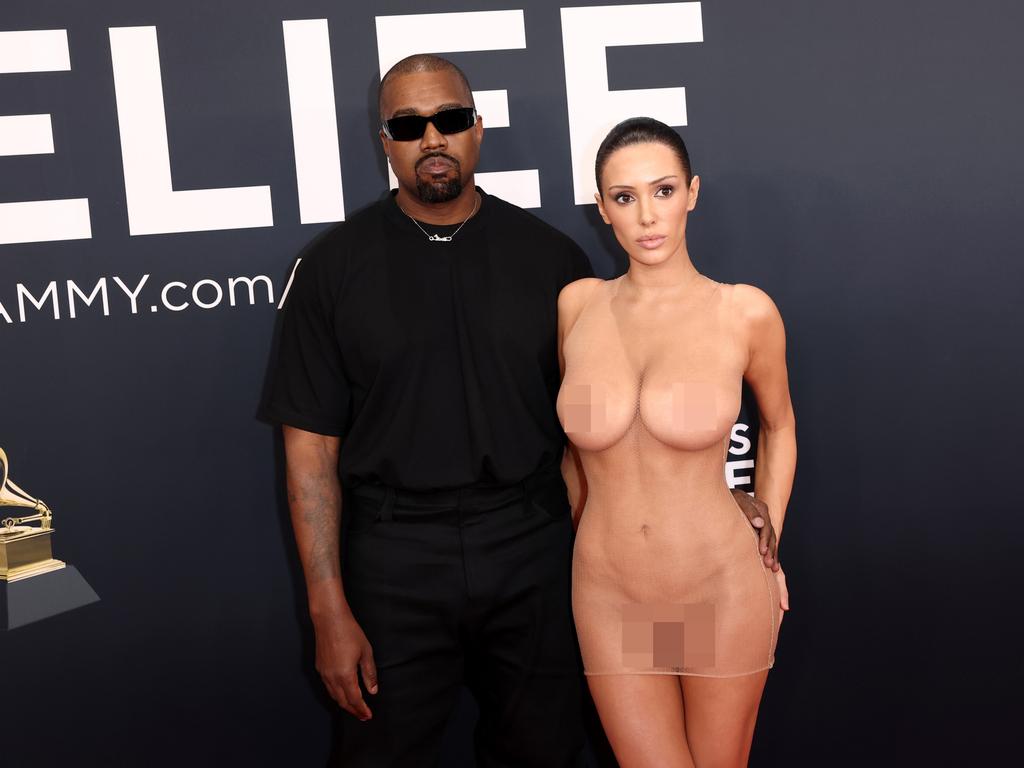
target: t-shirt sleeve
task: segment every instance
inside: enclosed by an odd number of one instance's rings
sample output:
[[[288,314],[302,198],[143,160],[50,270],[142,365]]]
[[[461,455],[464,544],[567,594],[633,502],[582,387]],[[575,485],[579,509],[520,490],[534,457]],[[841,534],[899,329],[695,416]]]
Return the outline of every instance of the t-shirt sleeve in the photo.
[[[261,414],[266,420],[325,435],[340,436],[346,431],[351,399],[351,390],[345,375],[333,321],[336,286],[332,285],[321,254],[310,254],[297,265],[283,312],[277,351],[270,370],[268,391]]]

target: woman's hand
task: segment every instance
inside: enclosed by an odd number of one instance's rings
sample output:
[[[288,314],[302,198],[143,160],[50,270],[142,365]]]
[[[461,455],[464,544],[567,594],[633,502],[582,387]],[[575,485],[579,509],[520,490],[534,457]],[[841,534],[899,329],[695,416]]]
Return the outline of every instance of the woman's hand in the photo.
[[[782,611],[781,618],[790,608],[788,589],[784,572],[780,566],[774,572],[778,587],[780,599],[780,607]]]

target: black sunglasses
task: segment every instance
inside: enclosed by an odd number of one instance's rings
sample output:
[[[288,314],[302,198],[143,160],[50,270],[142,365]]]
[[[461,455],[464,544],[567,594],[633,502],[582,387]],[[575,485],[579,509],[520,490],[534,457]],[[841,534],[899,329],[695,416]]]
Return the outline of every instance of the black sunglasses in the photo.
[[[460,107],[441,110],[431,116],[411,115],[402,115],[384,121],[382,127],[384,134],[390,139],[400,141],[408,141],[423,138],[428,123],[432,123],[439,132],[446,135],[458,133],[467,130],[475,124],[477,116],[475,108],[471,107]]]

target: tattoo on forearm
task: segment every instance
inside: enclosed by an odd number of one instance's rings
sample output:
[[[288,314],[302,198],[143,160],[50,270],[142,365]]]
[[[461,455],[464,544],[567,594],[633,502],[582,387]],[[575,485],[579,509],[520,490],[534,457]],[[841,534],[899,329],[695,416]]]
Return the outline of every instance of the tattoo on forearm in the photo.
[[[288,495],[289,505],[307,527],[308,549],[307,569],[309,578],[315,582],[337,577],[340,573],[339,542],[339,510],[340,504],[336,478],[323,475],[313,475],[295,479],[294,487],[289,484]]]

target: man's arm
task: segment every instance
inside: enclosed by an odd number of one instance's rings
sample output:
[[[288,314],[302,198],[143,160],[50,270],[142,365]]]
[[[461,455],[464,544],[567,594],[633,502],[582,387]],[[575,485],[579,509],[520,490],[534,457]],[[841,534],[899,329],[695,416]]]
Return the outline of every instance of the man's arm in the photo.
[[[329,693],[341,707],[363,721],[373,716],[361,693],[356,670],[360,669],[367,689],[372,695],[378,691],[376,670],[370,645],[351,612],[344,594],[340,563],[341,487],[337,472],[340,438],[309,432],[285,425],[283,429],[285,450],[288,499],[293,528],[305,578],[310,614],[316,634],[316,666]]]

